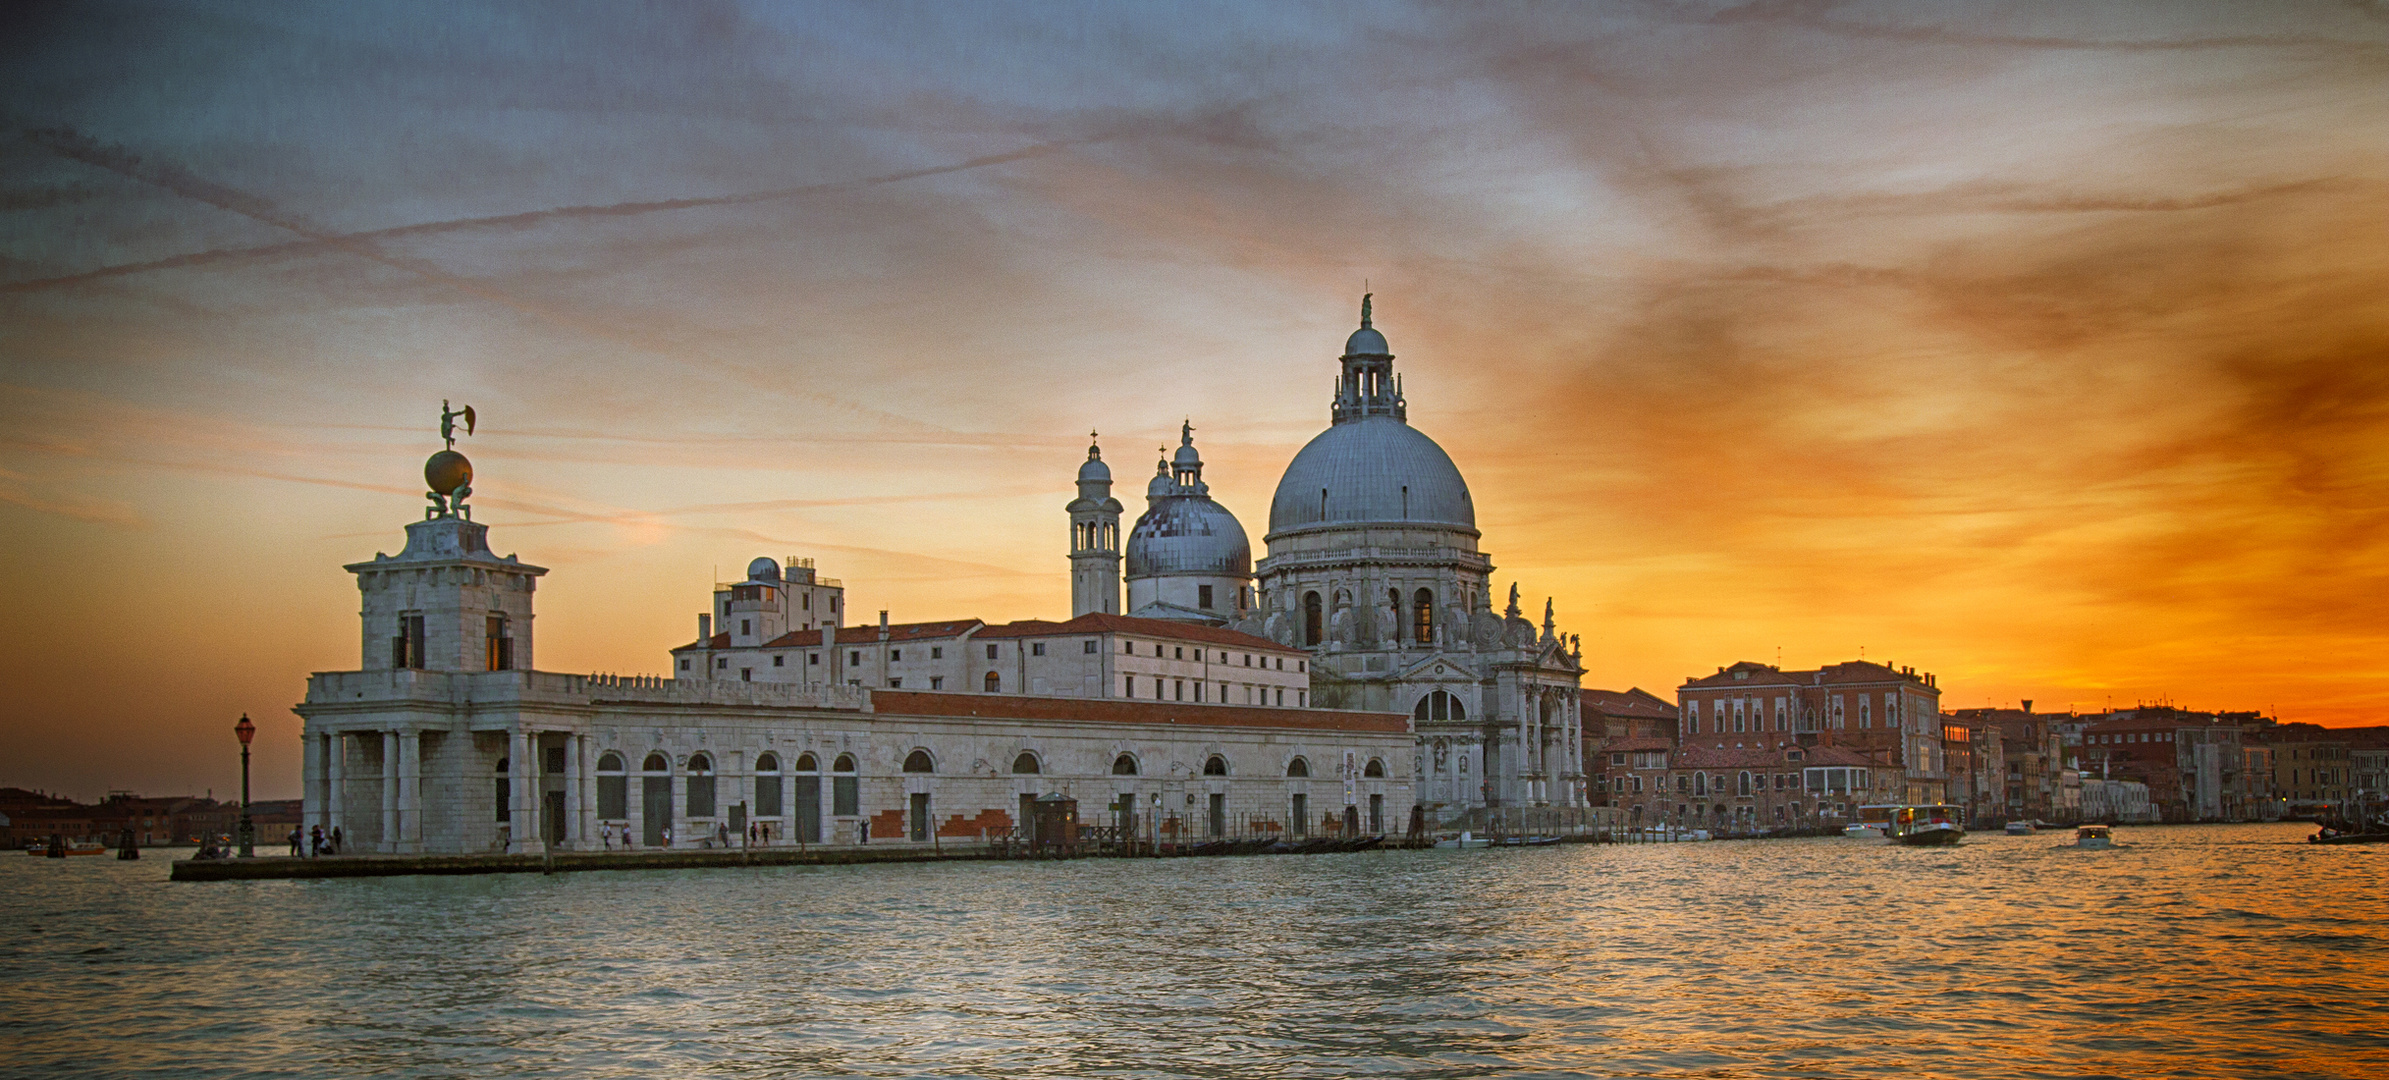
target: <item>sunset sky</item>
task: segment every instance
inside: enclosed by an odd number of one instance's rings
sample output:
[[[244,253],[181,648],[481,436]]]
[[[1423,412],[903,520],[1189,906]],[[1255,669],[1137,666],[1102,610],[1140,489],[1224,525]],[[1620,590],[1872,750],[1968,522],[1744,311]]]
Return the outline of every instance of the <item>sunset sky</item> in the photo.
[[[2162,698],[2345,726],[2389,718],[2389,4],[1755,4],[548,6],[13,5],[1,14],[0,563],[0,783],[97,794],[237,790],[236,717],[259,722],[258,797],[299,794],[297,703],[308,671],[357,668],[357,592],[340,565],[401,547],[443,398],[478,409],[476,508],[497,549],[545,566],[536,651],[544,670],[661,673],[720,578],[757,556],[809,556],[846,584],[857,619],[1067,616],[1064,501],[1093,428],[1135,514],[1153,455],[1191,417],[1214,490],[1262,548],[1270,493],[1291,454],[1326,424],[1335,360],[1367,283],[1419,427],[1447,448],[1471,483],[1500,593],[1514,581],[1584,638],[1589,686],[1659,690],[1741,658],[1801,667],[1864,656],[1937,672],[1945,705],[2094,709]]]

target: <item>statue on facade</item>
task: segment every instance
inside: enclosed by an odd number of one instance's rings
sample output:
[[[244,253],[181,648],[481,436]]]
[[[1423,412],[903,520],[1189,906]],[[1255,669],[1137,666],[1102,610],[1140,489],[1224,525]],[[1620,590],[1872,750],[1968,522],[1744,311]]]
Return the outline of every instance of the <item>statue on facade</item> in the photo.
[[[432,455],[426,462],[424,474],[432,507],[426,516],[433,517],[461,516],[469,520],[471,516],[464,500],[471,494],[472,467],[466,456],[454,450],[456,420],[461,417],[465,422],[465,433],[471,435],[475,427],[475,413],[470,405],[454,410],[444,398],[441,413],[440,429],[446,448]]]

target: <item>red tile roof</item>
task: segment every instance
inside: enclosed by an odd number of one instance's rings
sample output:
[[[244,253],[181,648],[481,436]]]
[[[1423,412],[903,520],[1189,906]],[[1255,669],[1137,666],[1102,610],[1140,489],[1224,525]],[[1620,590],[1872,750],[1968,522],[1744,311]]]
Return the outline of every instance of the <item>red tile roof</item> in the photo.
[[[1597,752],[1633,752],[1640,751],[1673,750],[1675,746],[1674,740],[1660,737],[1639,737],[1613,740],[1598,747]]]
[[[1605,716],[1640,717],[1672,720],[1678,716],[1678,707],[1659,697],[1637,687],[1623,692],[1589,688],[1579,691],[1583,709]]]
[[[955,638],[985,624],[978,619],[892,625],[888,626],[889,642],[898,643],[920,640],[939,640]],[[777,649],[819,646],[821,638],[821,628],[791,631],[769,641],[748,647]],[[879,627],[875,624],[837,628],[835,640],[838,645],[866,645],[879,643]],[[730,635],[718,632],[707,641],[694,642],[675,648],[672,652],[703,648],[730,649]]]
[[[1092,613],[1061,622],[1026,620],[990,627],[978,634],[980,638],[1062,636],[1077,634],[1114,633],[1203,643],[1293,655],[1303,650],[1279,644],[1266,638],[1202,624],[1097,613]]]
[[[908,715],[1127,724],[1172,724],[1382,733],[1408,732],[1410,719],[1404,714],[1145,701],[1132,699],[1066,698],[999,694],[971,694],[873,689],[873,710],[879,717]]]

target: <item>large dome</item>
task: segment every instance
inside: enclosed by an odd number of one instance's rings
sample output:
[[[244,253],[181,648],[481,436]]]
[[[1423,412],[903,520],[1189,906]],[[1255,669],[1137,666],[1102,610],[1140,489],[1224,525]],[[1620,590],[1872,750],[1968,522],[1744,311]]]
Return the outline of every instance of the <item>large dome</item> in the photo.
[[[1340,422],[1319,434],[1295,456],[1281,479],[1271,506],[1269,534],[1323,525],[1383,523],[1433,523],[1474,529],[1473,507],[1465,481],[1448,455],[1431,439],[1394,416],[1373,415]]]
[[[1183,495],[1160,498],[1135,522],[1125,549],[1126,576],[1131,579],[1169,575],[1250,576],[1252,563],[1250,543],[1241,524],[1225,507],[1205,496]]]

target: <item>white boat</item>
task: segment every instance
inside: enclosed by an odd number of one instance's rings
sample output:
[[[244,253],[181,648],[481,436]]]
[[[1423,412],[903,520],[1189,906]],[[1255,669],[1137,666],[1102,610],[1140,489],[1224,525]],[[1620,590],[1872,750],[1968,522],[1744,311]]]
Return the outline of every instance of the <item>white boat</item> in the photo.
[[[2003,828],[2006,835],[2016,836],[2032,835],[2036,830],[2030,821],[2008,821]]]
[[[1908,846],[1945,846],[1957,844],[1965,834],[1963,809],[1949,803],[1898,807],[1895,811],[1887,832],[1892,842]]]
[[[2113,846],[2109,825],[2085,824],[2077,827],[2075,847],[2089,849],[2107,849]]]
[[[1464,831],[1457,838],[1440,840],[1434,846],[1440,849],[1463,849],[1484,848],[1492,846],[1491,838],[1478,838],[1473,836],[1471,832]]]
[[[1863,805],[1858,808],[1858,821],[1844,827],[1843,836],[1850,838],[1881,838],[1888,835],[1892,816],[1901,806],[1885,804],[1881,805]]]

